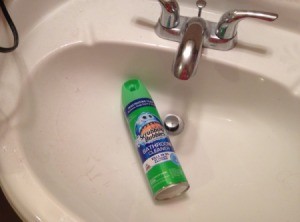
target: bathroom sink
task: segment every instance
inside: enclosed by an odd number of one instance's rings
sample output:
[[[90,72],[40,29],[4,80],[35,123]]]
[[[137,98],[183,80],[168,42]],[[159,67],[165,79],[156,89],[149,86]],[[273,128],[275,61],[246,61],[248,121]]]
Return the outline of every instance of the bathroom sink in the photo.
[[[227,52],[204,49],[197,74],[189,81],[180,81],[171,74],[171,66],[178,44],[158,38],[152,29],[159,15],[159,6],[156,1],[144,1],[130,0],[130,4],[122,6],[113,1],[53,1],[52,7],[37,5],[46,14],[29,17],[36,21],[20,29],[24,37],[18,50],[12,54],[0,55],[1,100],[0,133],[0,181],[6,195],[22,219],[29,221],[221,221],[300,221],[300,189],[300,73],[300,50],[299,33],[279,27],[250,21],[240,26],[240,42],[236,48]],[[184,195],[172,200],[161,202],[154,201],[149,190],[138,156],[134,149],[121,107],[121,87],[124,81],[132,77],[141,79],[148,88],[162,117],[170,113],[180,116],[185,124],[184,131],[179,135],[170,137],[191,186],[190,190]],[[221,14],[217,11],[209,10],[203,14],[214,20]],[[190,4],[183,4],[183,13],[197,13]],[[17,13],[24,3],[17,1],[10,6]],[[255,29],[260,35],[251,35]],[[21,24],[21,15],[16,18]],[[288,39],[284,44],[281,39]]]

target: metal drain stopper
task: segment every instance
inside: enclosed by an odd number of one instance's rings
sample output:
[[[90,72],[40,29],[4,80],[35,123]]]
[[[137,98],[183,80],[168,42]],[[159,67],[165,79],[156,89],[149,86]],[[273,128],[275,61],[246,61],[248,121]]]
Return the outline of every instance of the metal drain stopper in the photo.
[[[165,116],[164,121],[164,126],[167,131],[170,135],[176,135],[180,134],[183,130],[184,126],[183,120],[178,116],[174,114],[169,114]]]

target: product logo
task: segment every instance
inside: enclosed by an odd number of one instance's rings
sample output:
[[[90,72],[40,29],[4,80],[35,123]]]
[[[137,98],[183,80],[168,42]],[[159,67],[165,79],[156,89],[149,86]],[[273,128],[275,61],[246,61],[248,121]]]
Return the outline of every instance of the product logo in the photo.
[[[174,152],[172,145],[167,135],[159,118],[151,113],[149,112],[143,112],[138,117],[135,124],[136,148],[137,146],[143,165],[144,171],[147,172],[154,166],[163,162],[170,161],[172,157],[172,161],[176,163],[178,162],[175,155],[172,155]]]
[[[157,117],[152,114],[148,112],[143,112],[138,118],[135,125],[135,132],[137,139],[138,144],[143,144],[155,141],[156,140],[166,137],[165,131],[160,121]]]

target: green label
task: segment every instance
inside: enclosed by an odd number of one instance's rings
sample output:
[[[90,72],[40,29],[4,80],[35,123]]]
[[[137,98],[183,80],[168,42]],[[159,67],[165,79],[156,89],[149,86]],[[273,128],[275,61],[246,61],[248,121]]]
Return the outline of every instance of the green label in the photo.
[[[169,185],[176,184],[183,182],[187,182],[187,180],[182,170],[181,166],[180,166],[176,164],[171,161],[168,161],[157,165],[147,172],[146,175],[153,193],[154,194],[155,194],[162,189],[169,186]]]
[[[133,101],[125,107],[124,112],[127,117],[132,135],[135,141],[135,144],[141,160],[143,164],[143,168],[148,180],[153,193],[155,194],[162,189],[169,186],[169,185],[176,184],[187,181],[171,143],[152,100],[148,98],[142,98]]]

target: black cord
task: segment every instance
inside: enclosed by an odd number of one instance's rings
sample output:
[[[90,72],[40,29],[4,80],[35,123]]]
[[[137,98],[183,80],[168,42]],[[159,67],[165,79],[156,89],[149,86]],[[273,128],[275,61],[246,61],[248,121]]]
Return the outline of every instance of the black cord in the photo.
[[[19,42],[19,38],[17,30],[9,14],[3,1],[4,0],[0,0],[0,6],[2,10],[4,16],[12,32],[14,40],[14,45],[11,47],[5,48],[7,47],[0,47],[0,52],[5,53],[6,53],[10,52],[14,50],[18,47]]]

